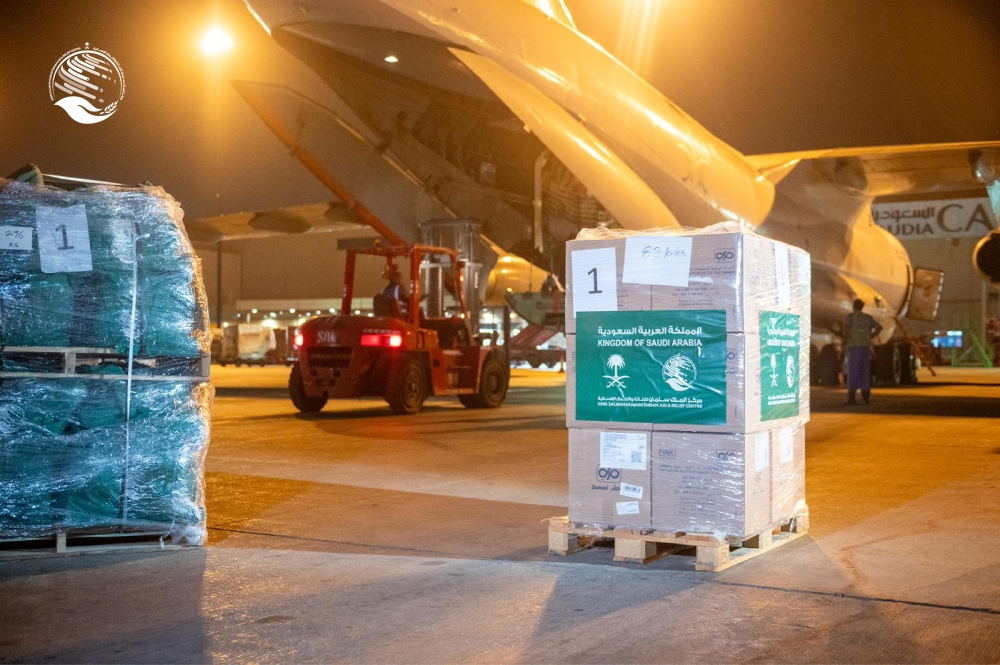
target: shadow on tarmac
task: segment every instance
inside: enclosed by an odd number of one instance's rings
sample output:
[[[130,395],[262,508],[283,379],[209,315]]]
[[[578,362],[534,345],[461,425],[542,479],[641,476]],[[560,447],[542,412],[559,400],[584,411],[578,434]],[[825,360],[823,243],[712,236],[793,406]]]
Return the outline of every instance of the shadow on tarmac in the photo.
[[[846,391],[829,389],[813,389],[809,406],[814,413],[847,413],[863,415],[894,415],[940,417],[985,418],[1000,418],[1000,398],[969,396],[958,396],[906,393],[894,388],[892,393],[880,393],[877,388],[873,390],[870,405],[846,405]]]
[[[216,387],[216,397],[252,398],[263,399],[289,399],[289,393],[287,387],[275,388],[245,387]]]

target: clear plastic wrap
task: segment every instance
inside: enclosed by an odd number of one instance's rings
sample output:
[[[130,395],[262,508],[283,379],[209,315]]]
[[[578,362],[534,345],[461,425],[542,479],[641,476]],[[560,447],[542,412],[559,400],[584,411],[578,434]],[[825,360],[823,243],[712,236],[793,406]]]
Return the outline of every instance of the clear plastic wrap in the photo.
[[[658,531],[713,534],[717,539],[740,539],[775,528],[808,511],[805,499],[805,428],[792,426],[752,433],[643,432],[609,429],[569,429],[569,518],[575,529],[598,535],[617,527],[652,528]],[[613,455],[628,452],[628,468],[619,468]]]
[[[157,531],[176,540],[200,545],[205,537],[203,470],[208,441],[212,388],[207,382],[206,355],[211,345],[201,267],[182,225],[182,211],[177,203],[159,187],[83,186],[70,191],[0,179],[0,476],[0,538],[42,536],[65,530],[126,528]]]
[[[809,358],[811,330],[811,263],[807,252],[761,236],[741,224],[729,222],[702,229],[650,229],[642,231],[587,229],[567,245],[567,424],[570,429],[570,473],[569,521],[595,535],[614,527],[652,528],[667,532],[709,533],[737,540],[769,529],[805,513],[804,425],[809,419]],[[631,441],[631,452],[646,461],[646,466],[616,466],[613,459],[601,457],[607,440]]]

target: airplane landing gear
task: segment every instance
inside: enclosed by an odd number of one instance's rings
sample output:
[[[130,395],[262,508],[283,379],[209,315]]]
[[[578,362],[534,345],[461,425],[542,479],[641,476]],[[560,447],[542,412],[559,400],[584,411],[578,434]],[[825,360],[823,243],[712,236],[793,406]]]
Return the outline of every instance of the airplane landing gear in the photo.
[[[839,385],[840,381],[841,365],[841,355],[839,346],[835,344],[826,344],[820,349],[816,358],[816,366],[815,379],[818,385],[833,386]]]
[[[916,358],[912,346],[907,343],[893,343],[875,347],[873,357],[873,381],[876,385],[892,387],[907,384],[917,383],[916,368]]]

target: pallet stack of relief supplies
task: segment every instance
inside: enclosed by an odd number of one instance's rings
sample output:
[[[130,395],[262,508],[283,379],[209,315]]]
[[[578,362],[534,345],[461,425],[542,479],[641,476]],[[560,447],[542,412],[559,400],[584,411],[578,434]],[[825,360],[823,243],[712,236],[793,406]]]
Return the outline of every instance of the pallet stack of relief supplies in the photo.
[[[177,202],[158,187],[78,186],[70,190],[0,178],[0,370],[0,541],[31,539],[69,533],[151,532],[186,544],[201,544],[205,537],[203,465],[208,443],[212,389],[207,380],[208,318],[200,265],[182,224],[182,212]]]
[[[567,423],[569,430],[569,522],[596,527],[636,527],[668,532],[705,533],[738,541],[806,516],[804,427],[809,415],[810,264],[807,252],[747,231],[732,222],[704,229],[656,230],[639,233],[603,229],[587,230],[567,245],[567,336],[568,340]]]

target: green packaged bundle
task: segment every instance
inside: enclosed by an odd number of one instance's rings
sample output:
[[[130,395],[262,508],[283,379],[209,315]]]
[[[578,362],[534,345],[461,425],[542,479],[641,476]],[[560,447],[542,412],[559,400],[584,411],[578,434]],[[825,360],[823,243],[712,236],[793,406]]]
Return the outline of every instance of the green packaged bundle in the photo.
[[[205,538],[204,459],[208,444],[212,387],[194,372],[210,341],[201,266],[184,231],[180,206],[160,188],[98,185],[65,190],[0,179],[0,239],[12,238],[0,247],[0,498],[0,538],[43,536],[66,530],[128,528],[154,531],[196,545]]]

